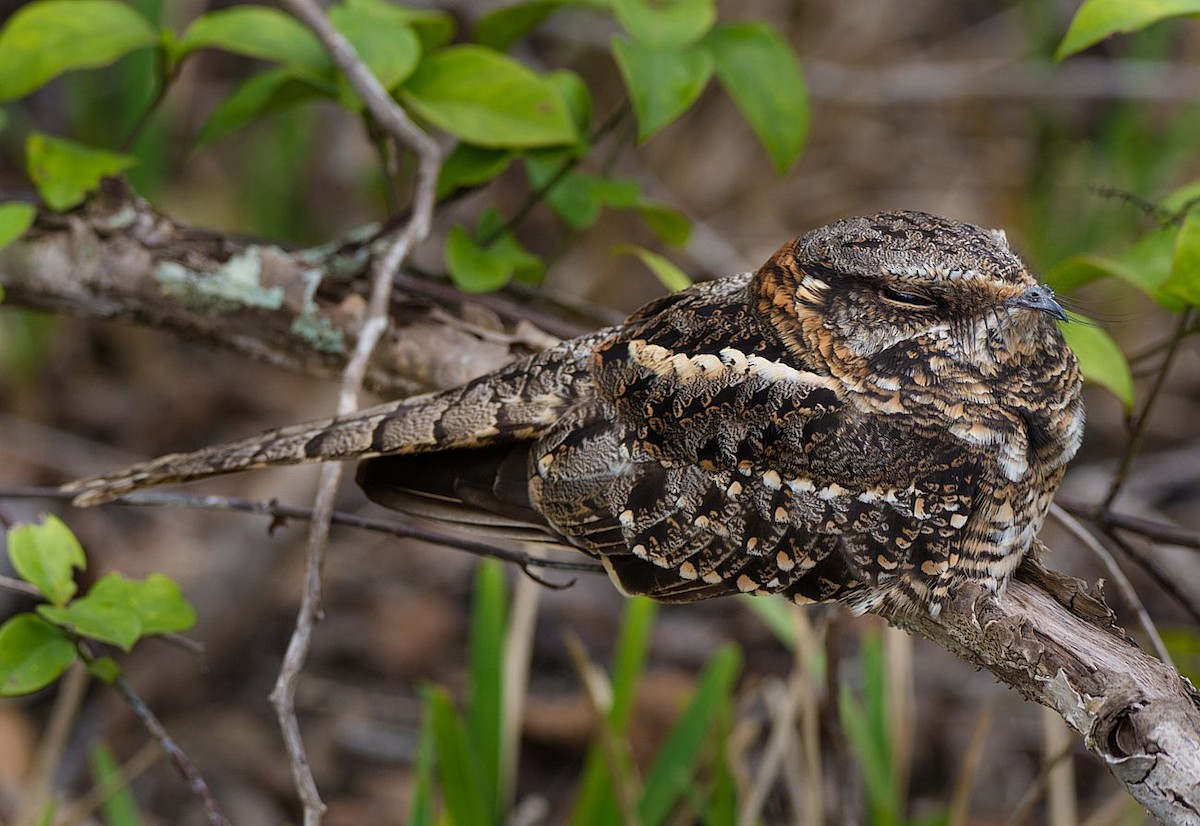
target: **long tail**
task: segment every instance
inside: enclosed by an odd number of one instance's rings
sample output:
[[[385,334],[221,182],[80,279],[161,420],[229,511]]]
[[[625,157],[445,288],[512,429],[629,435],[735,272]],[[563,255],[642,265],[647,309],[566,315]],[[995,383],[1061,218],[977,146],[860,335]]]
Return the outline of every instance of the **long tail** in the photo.
[[[75,494],[74,503],[79,506],[97,505],[147,487],[183,482],[270,465],[294,464],[480,446],[528,439],[542,432],[579,399],[592,391],[586,363],[591,349],[586,340],[574,340],[480,378],[458,388],[365,409],[346,416],[283,427],[256,436],[187,453],[171,454],[111,473],[63,484],[62,491]]]

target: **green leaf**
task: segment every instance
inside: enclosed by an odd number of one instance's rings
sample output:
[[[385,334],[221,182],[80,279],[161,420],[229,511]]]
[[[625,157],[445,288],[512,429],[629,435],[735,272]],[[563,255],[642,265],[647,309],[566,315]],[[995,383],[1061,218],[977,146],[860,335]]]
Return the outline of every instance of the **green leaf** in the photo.
[[[402,89],[403,99],[415,112],[436,126],[472,144],[495,148],[520,148],[569,144],[579,139],[566,106],[553,84],[505,55],[480,46],[464,45],[445,48],[427,57]]]
[[[496,9],[482,16],[475,25],[474,38],[479,44],[504,52],[565,4],[567,0],[530,0]]]
[[[142,624],[136,612],[128,602],[89,594],[63,607],[53,606],[44,604],[37,606],[38,613],[47,620],[70,632],[102,642],[113,644],[128,652],[141,634]]]
[[[618,20],[635,40],[646,46],[668,48],[678,48],[695,42],[711,29],[716,19],[716,9],[714,0],[613,0],[613,9]]]
[[[699,96],[712,74],[714,65],[712,55],[706,48],[694,47],[686,50],[648,46],[616,36],[612,42],[613,54],[630,95],[638,124],[638,140],[643,142],[679,117]]]
[[[762,597],[743,594],[738,597],[746,607],[752,611],[786,648],[794,649],[796,645],[796,628],[791,613],[794,607],[792,603],[781,596],[766,596]]]
[[[420,60],[421,46],[416,34],[402,17],[388,11],[381,11],[369,6],[355,6],[335,5],[329,9],[330,20],[355,48],[359,56],[385,88],[392,91],[411,75]],[[343,100],[354,101],[357,109],[362,106],[343,75],[338,80]]]
[[[20,524],[7,531],[8,553],[14,568],[20,577],[34,586],[54,604],[63,605],[77,593],[73,570],[86,568],[86,558],[78,540],[64,522],[54,515],[46,515],[40,524]]]
[[[659,280],[669,291],[674,292],[692,286],[692,280],[676,265],[664,257],[642,247],[634,245],[619,245],[612,250],[612,254],[631,254],[637,256],[655,275]]]
[[[561,172],[563,163],[569,160],[562,152],[545,154],[530,154],[525,157],[526,170],[532,186],[539,191],[557,178],[553,186],[545,192],[545,203],[574,229],[581,230],[594,224],[605,206],[621,209],[632,209],[638,204],[641,193],[639,184],[635,180],[610,178],[572,171]]]
[[[1127,361],[1117,345],[1104,330],[1090,322],[1076,322],[1060,325],[1064,338],[1076,355],[1085,379],[1106,388],[1120,399],[1128,411],[1132,409],[1134,398],[1132,375]]]
[[[110,750],[101,742],[95,740],[89,750],[90,764],[96,787],[104,792],[101,808],[104,823],[108,826],[139,826],[143,822],[136,803],[128,785],[129,780],[123,777],[118,764]]]
[[[130,580],[118,574],[108,574],[93,586],[89,593],[128,599],[142,622],[142,636],[186,631],[195,625],[196,615],[194,608],[183,596],[180,586],[170,578],[160,573],[152,573],[142,580]]]
[[[441,167],[437,187],[437,196],[439,200],[460,188],[472,187],[487,183],[502,173],[511,163],[513,155],[509,150],[490,149],[460,142],[446,158]]]
[[[479,769],[481,783],[475,792],[485,807],[492,811],[490,821],[499,822],[502,818],[499,793],[505,749],[502,740],[503,690],[503,665],[506,634],[506,612],[507,592],[504,565],[496,560],[481,560],[476,577],[471,615],[469,682],[466,714],[468,743]]]
[[[13,696],[31,693],[53,682],[77,657],[75,645],[68,636],[32,613],[19,613],[0,626],[0,696]]]
[[[111,658],[107,657],[100,657],[86,663],[89,672],[98,679],[107,684],[113,683],[120,676],[121,670],[117,662]]]
[[[798,158],[807,136],[810,116],[806,85],[795,54],[771,24],[759,21],[717,26],[702,42],[712,51],[717,76],[767,151],[778,174],[786,173]]]
[[[732,687],[740,667],[740,654],[736,646],[727,645],[719,649],[701,675],[692,699],[672,728],[646,776],[642,795],[637,808],[638,822],[646,826],[655,826],[668,818],[679,799],[692,783],[694,774],[718,714],[729,705]]]
[[[308,70],[319,75],[329,75],[332,70],[332,62],[316,37],[309,29],[293,17],[278,9],[255,5],[242,5],[205,14],[195,19],[175,45],[175,62],[195,51],[205,48],[213,48]]]
[[[1200,216],[1190,213],[1185,219],[1176,236],[1169,278],[1162,285],[1162,291],[1168,294],[1179,298],[1191,305],[1200,305]]]
[[[436,748],[429,693],[422,689],[423,701],[423,710],[415,764],[408,820],[409,826],[435,826],[434,793],[434,773],[436,762]]]
[[[636,597],[626,601],[622,624],[614,654],[612,685],[612,703],[605,716],[605,722],[615,739],[623,737],[629,724],[652,635],[658,605],[645,597]],[[601,745],[594,740],[588,753],[580,789],[571,819],[572,826],[598,826],[618,821],[619,814],[614,811],[616,806],[609,769]]]
[[[583,135],[589,126],[592,114],[592,102],[590,92],[585,81],[577,74],[569,70],[562,69],[549,72],[545,76],[545,81],[555,88],[563,102],[579,135]]]
[[[66,140],[34,132],[26,139],[26,155],[27,171],[47,206],[56,211],[66,211],[78,205],[92,192],[98,188],[103,178],[117,175],[136,164],[135,157],[91,148]]]
[[[1055,54],[1055,60],[1062,60],[1089,47],[1114,34],[1137,31],[1166,18],[1200,13],[1200,0],[1110,0],[1087,0],[1078,10]]]
[[[350,8],[367,10],[376,14],[389,15],[411,27],[417,34],[424,52],[429,52],[449,42],[455,33],[455,24],[453,18],[444,12],[430,9],[422,9],[396,5],[389,0],[345,0],[345,5]]]
[[[680,211],[667,204],[649,199],[642,199],[633,207],[645,222],[663,242],[675,246],[685,245],[690,238],[692,227],[691,221]]]
[[[335,86],[315,79],[311,75],[286,67],[278,67],[257,74],[247,79],[219,104],[203,125],[196,140],[198,147],[224,136],[267,114],[285,109],[311,99],[322,97],[332,97],[335,93]]]
[[[487,247],[492,254],[512,267],[512,278],[518,282],[534,285],[539,284],[545,274],[546,268],[544,263],[540,258],[526,250],[511,232],[504,228],[505,220],[498,210],[491,208],[482,213],[476,235],[482,240],[492,239]]]
[[[485,824],[495,822],[478,793],[481,785],[480,771],[474,755],[469,748],[466,733],[449,697],[443,689],[435,688],[428,694],[427,707],[431,717],[438,756],[438,765],[444,802],[454,824]]]
[[[14,202],[0,204],[0,249],[8,245],[20,237],[32,224],[36,216],[36,208],[30,204]]]
[[[104,66],[135,50],[155,45],[159,36],[145,18],[127,4],[110,0],[43,0],[23,5],[11,16],[0,35],[0,101],[7,101],[27,95],[59,75],[71,70]]]
[[[452,280],[456,286],[466,292],[489,292],[497,290],[506,285],[513,275],[513,265],[493,251],[476,243],[462,226],[455,226],[449,231],[445,252],[446,265]]]

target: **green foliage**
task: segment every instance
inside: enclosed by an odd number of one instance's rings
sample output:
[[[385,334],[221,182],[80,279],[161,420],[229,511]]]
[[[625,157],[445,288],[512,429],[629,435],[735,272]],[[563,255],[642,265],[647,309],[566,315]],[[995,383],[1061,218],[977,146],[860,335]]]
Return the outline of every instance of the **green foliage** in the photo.
[[[621,245],[613,250],[614,254],[631,254],[640,259],[654,274],[667,290],[674,291],[685,289],[692,284],[691,279],[676,265],[668,259],[642,247],[634,245]]]
[[[143,821],[133,796],[121,774],[119,765],[111,752],[102,742],[95,741],[89,749],[89,762],[96,786],[105,793],[101,809],[105,826],[139,826]]]
[[[715,0],[613,0],[613,9],[617,19],[636,41],[648,47],[671,49],[685,47],[700,39],[712,26],[716,19]]]
[[[74,642],[65,632],[30,612],[16,614],[0,627],[0,696],[15,696],[37,691],[57,679],[65,669],[73,663],[77,656]]]
[[[301,23],[281,10],[260,5],[243,5],[206,13],[196,18],[170,49],[171,64],[176,65],[186,57],[201,49],[212,48],[273,62],[308,72],[317,77],[325,76],[332,69],[332,62],[313,33]]]
[[[331,97],[337,94],[337,86],[290,67],[278,67],[255,75],[242,83],[219,104],[204,123],[196,139],[198,147],[220,138],[264,116],[314,99]]]
[[[78,656],[75,641],[79,637],[116,645],[128,651],[137,640],[148,635],[183,631],[195,624],[195,612],[185,599],[176,583],[158,573],[138,582],[113,572],[100,579],[87,594],[77,599],[74,572],[86,568],[86,558],[78,541],[62,521],[50,515],[39,524],[17,525],[7,531],[8,552],[15,571],[50,601],[36,606],[37,614],[27,612],[16,615],[0,627],[0,697],[32,692],[54,681]],[[87,657],[90,670],[106,682],[115,679],[119,672],[113,660]]]
[[[733,645],[718,649],[700,676],[695,690],[672,727],[641,785],[629,756],[627,733],[658,608],[650,600],[636,599],[628,602],[614,658],[610,703],[602,710],[606,735],[617,743],[622,774],[619,780],[611,776],[598,741],[588,753],[581,790],[571,817],[572,824],[619,822],[613,784],[618,782],[636,792],[633,802],[639,822],[650,826],[668,821],[686,801],[700,814],[712,815],[720,804],[728,812],[736,811],[735,790],[723,758],[734,687],[741,665],[740,653]],[[507,595],[502,564],[490,562],[481,567],[476,579],[471,622],[472,630],[467,710],[460,716],[448,694],[441,687],[423,690],[425,711],[419,743],[409,823],[483,824],[504,822],[501,762],[507,754],[502,732],[503,686],[502,671],[507,632]],[[710,768],[716,778],[709,793],[696,786],[701,772]],[[444,810],[440,820],[435,802],[439,790]],[[709,822],[734,822],[729,818]]]
[[[500,214],[494,210],[488,210],[481,218],[477,235],[487,241],[477,241],[461,226],[454,227],[449,231],[445,253],[448,270],[456,286],[467,292],[485,292],[497,290],[514,278],[520,281],[537,283],[544,273],[544,266],[541,260],[524,249],[514,235],[504,228]]]
[[[612,42],[613,55],[629,92],[638,123],[638,139],[644,142],[682,115],[696,101],[713,73],[713,58],[708,50],[700,48],[689,49],[648,45],[622,37],[615,37]]]
[[[470,686],[467,701],[467,737],[470,749],[478,762],[479,782],[476,791],[491,815],[490,820],[497,822],[503,819],[501,785],[503,768],[502,763],[507,751],[503,742],[504,679],[503,671],[507,634],[505,565],[495,560],[482,560],[476,578],[471,623],[470,666]]]
[[[1163,283],[1161,288],[1164,293],[1174,296],[1193,306],[1200,305],[1200,215],[1188,214],[1185,218],[1176,235],[1169,277]]]
[[[695,770],[707,751],[706,747],[718,718],[730,714],[730,699],[741,665],[740,651],[734,646],[727,645],[718,650],[700,676],[692,699],[670,731],[646,776],[644,787],[637,809],[639,820],[644,826],[650,826],[664,822],[676,807],[680,799],[691,787]]]
[[[80,204],[87,196],[98,188],[103,178],[117,175],[133,166],[136,161],[132,156],[90,148],[71,141],[34,132],[29,135],[26,142],[27,171],[46,205],[56,211],[68,210]]]
[[[1064,338],[1076,355],[1085,380],[1098,384],[1111,392],[1123,403],[1127,410],[1131,410],[1134,402],[1134,391],[1131,371],[1127,361],[1114,340],[1100,327],[1086,322],[1077,321],[1060,325]]]
[[[24,97],[65,72],[107,65],[129,52],[158,43],[158,35],[141,15],[124,3],[113,0],[43,0],[20,7],[9,19],[0,34],[0,102]]]
[[[0,249],[9,244],[21,236],[32,224],[36,215],[36,210],[31,204],[12,202],[10,203],[0,203]],[[0,292],[0,299],[2,299],[2,292]]]
[[[714,55],[716,73],[724,88],[734,101],[768,153],[778,174],[782,175],[795,163],[805,142],[809,125],[809,107],[804,79],[792,51],[773,27],[760,21],[717,26],[703,41]]]
[[[531,0],[496,9],[478,21],[474,43],[447,46],[454,32],[454,21],[443,12],[410,8],[384,0],[344,0],[329,7],[329,18],[385,86],[423,121],[459,139],[439,179],[438,198],[490,183],[518,157],[524,158],[534,195],[576,232],[592,227],[606,209],[636,212],[664,244],[686,243],[691,223],[673,207],[643,196],[637,183],[575,168],[589,161],[592,92],[578,75],[565,69],[537,73],[503,53],[552,15],[561,12],[612,15],[628,35],[613,39],[612,53],[628,89],[640,140],[647,140],[691,107],[715,71],[781,174],[792,165],[803,144],[808,118],[804,81],[794,57],[773,27],[753,22],[716,25],[715,0]],[[137,10],[112,0],[35,0],[15,15],[0,35],[0,58],[9,99],[24,95],[71,69],[106,65],[136,49],[155,47],[155,59],[122,65],[123,83],[149,97],[140,106],[156,107],[188,58],[205,49],[216,49],[276,64],[238,82],[208,116],[195,137],[200,148],[265,117],[320,100],[333,101],[375,129],[354,92],[309,29],[279,9],[250,3],[200,14],[179,34],[155,25]],[[522,246],[504,220],[488,213],[474,231],[462,226],[449,233],[445,265],[456,285],[470,291],[496,290],[513,280],[537,284],[546,265]],[[135,157],[34,134],[29,137],[27,167],[45,202],[56,211],[73,208],[95,191],[101,179],[132,168]],[[24,230],[22,209],[0,214],[0,238]],[[257,232],[271,232],[271,210],[247,201]],[[149,111],[125,110],[144,130]],[[642,256],[663,277],[662,258]],[[670,272],[665,282],[683,284],[678,273]]]
[[[38,525],[20,524],[7,531],[8,553],[14,569],[21,578],[33,585],[55,606],[65,605],[76,593],[73,571],[86,569],[86,561],[82,547],[65,523],[56,516],[48,515]]]
[[[474,30],[474,40],[480,44],[501,51],[507,51],[512,45],[538,26],[557,10],[567,4],[565,0],[530,0],[492,10],[479,19]]]
[[[1056,59],[1061,60],[1085,49],[1114,34],[1134,32],[1167,18],[1200,13],[1200,0],[1140,0],[1133,2],[1126,0],[1086,0],[1078,10],[1056,52]]]
[[[472,144],[491,148],[551,146],[574,143],[578,136],[566,105],[552,84],[502,53],[476,45],[450,46],[427,57],[403,88],[401,97],[415,112],[443,130]]]

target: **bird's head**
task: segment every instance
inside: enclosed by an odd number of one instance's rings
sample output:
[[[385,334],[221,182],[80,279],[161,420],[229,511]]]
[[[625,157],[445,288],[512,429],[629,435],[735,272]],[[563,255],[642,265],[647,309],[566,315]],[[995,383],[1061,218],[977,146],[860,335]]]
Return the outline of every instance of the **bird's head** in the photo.
[[[819,353],[832,372],[853,387],[859,376],[881,381],[884,386],[910,378],[920,384],[975,383],[1018,368],[1048,350],[1058,353],[1066,349],[1054,320],[1067,318],[1050,289],[1037,281],[1010,249],[1003,233],[919,212],[892,212],[837,221],[786,244],[757,272],[755,282],[761,310],[796,353]]]

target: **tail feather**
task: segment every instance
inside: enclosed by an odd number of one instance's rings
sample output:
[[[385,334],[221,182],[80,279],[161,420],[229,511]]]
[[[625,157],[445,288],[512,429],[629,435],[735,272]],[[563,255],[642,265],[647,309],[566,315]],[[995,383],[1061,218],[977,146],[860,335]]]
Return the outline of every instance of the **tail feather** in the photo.
[[[284,465],[481,446],[528,439],[544,431],[591,386],[587,371],[589,348],[577,339],[454,389],[369,408],[345,416],[279,428],[248,438],[187,453],[171,454],[108,474],[67,483],[61,490],[75,494],[74,503],[80,507],[104,503],[134,491],[163,484],[184,482],[271,465]]]

